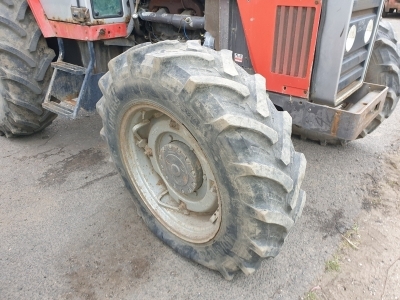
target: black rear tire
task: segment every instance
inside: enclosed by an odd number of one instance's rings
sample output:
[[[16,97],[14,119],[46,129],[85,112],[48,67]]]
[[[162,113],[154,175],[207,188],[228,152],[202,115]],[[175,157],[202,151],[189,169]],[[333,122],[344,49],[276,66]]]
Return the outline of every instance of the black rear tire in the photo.
[[[41,130],[49,125],[57,115],[43,109],[41,105],[48,87],[51,75],[50,65],[55,55],[54,51],[48,47],[26,1],[22,0],[0,2],[0,134],[9,137],[32,134]]]
[[[140,215],[152,232],[168,245],[182,255],[212,269],[218,270],[227,279],[232,279],[234,272],[240,269],[246,274],[254,272],[259,266],[262,258],[273,257],[277,255],[290,229],[300,215],[305,202],[305,193],[300,188],[305,173],[306,161],[303,154],[295,152],[291,140],[291,118],[287,112],[278,112],[268,99],[265,90],[265,79],[259,75],[250,75],[233,63],[231,51],[218,52],[201,46],[195,42],[182,43],[167,41],[151,45],[147,44],[135,47],[110,62],[110,71],[99,81],[103,96],[98,104],[97,109],[103,120],[102,134],[107,142],[114,161],[127,187],[132,194]],[[127,156],[125,144],[121,137],[122,124],[126,114],[131,108],[143,104],[152,105],[168,112],[193,135],[207,158],[215,175],[221,204],[219,231],[208,242],[192,243],[168,230],[148,205],[140,184],[136,180],[131,169],[122,158]],[[157,150],[153,148],[151,153],[155,154]],[[146,134],[146,128],[141,133]]]
[[[388,11],[387,13],[385,8],[384,6],[382,13],[382,18],[387,18],[388,16]]]
[[[377,117],[364,131],[360,137],[363,137],[372,132],[386,119],[391,116],[399,101],[400,93],[400,55],[394,31],[391,25],[388,21],[381,21],[379,25],[378,31],[371,60],[369,65],[365,81],[371,83],[387,86],[389,88],[382,112]]]

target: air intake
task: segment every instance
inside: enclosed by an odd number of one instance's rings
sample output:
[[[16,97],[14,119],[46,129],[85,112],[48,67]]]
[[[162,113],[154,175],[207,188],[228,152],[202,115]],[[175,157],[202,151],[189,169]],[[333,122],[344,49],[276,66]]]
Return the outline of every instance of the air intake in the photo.
[[[294,77],[305,78],[308,74],[307,70],[309,63],[310,55],[309,55],[312,39],[313,25],[314,27],[316,9],[313,7],[279,6],[278,5],[277,11],[274,41],[274,47],[271,68],[272,73],[286,75]]]

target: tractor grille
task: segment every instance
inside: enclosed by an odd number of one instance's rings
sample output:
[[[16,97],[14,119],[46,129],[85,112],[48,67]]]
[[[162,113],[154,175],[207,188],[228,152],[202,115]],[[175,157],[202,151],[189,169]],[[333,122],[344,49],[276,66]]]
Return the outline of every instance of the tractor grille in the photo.
[[[320,21],[317,45],[313,68],[313,72],[310,93],[310,99],[317,103],[335,107],[339,105],[362,86],[365,76],[368,63],[371,57],[377,26],[379,22],[383,1],[379,0],[323,0],[323,6],[324,11]],[[347,44],[349,32],[351,32],[354,25],[355,27],[355,36],[353,45]],[[371,37],[366,42],[365,37],[367,32],[368,24],[373,27]]]
[[[364,9],[355,5],[351,18],[349,28],[355,25],[357,29],[357,37],[354,45],[349,52],[345,52],[342,64],[338,85],[338,94],[345,91],[347,89],[360,84],[363,79],[366,72],[367,62],[373,48],[372,42],[374,41],[374,36],[371,36],[370,40],[365,44],[363,33],[371,19],[375,24],[379,21],[378,12],[379,10],[375,8]]]
[[[278,74],[286,75],[301,78],[305,78],[307,74],[307,68],[310,57],[309,53],[311,44],[315,12],[315,8],[311,7],[277,6],[277,11],[274,44],[274,48],[272,62],[272,72]]]

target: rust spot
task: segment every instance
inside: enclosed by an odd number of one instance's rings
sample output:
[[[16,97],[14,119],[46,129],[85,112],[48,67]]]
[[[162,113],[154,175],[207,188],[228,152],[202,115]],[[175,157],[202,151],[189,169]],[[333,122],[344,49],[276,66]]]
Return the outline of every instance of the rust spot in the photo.
[[[80,22],[72,18],[61,18],[55,17],[49,20],[53,21],[67,23],[78,24],[84,26],[102,25],[106,25],[107,23],[103,20],[105,19],[93,20],[91,21],[93,22],[84,21],[86,22]],[[131,17],[129,16],[128,16],[129,18]],[[53,26],[56,27],[56,25]],[[129,20],[128,21],[129,23]]]
[[[147,155],[148,157],[152,157],[153,155],[153,151],[147,144],[145,147],[145,153],[144,151],[145,155]]]
[[[174,129],[179,130],[179,124],[172,120],[171,119],[169,126]]]
[[[332,124],[331,129],[331,135],[335,137],[337,136],[337,133],[339,126],[341,115],[341,113],[343,112],[339,111],[335,113]]]
[[[74,106],[76,105],[76,101],[75,98],[73,99],[66,99],[63,101],[69,104],[69,105]]]
[[[91,23],[88,23],[88,25],[104,25],[107,23],[103,20],[95,20]]]

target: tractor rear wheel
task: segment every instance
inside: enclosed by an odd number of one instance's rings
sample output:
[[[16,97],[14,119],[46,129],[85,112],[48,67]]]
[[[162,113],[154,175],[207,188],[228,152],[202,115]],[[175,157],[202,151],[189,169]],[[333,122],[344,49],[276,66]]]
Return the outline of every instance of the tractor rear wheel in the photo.
[[[146,44],[135,47],[112,60],[109,65],[110,71],[99,81],[103,96],[98,104],[97,109],[103,120],[102,134],[109,146],[112,157],[127,187],[133,195],[139,214],[153,233],[180,254],[205,266],[219,271],[226,279],[232,279],[234,272],[240,269],[247,274],[254,272],[263,258],[277,255],[289,231],[301,213],[305,200],[305,193],[300,188],[305,173],[306,161],[303,154],[295,152],[291,140],[291,118],[287,112],[278,112],[267,98],[264,78],[258,75],[249,75],[232,61],[232,52],[227,50],[219,52],[206,48],[193,41],[185,43],[166,41],[155,44]]]
[[[373,121],[365,130],[362,137],[372,132],[387,118],[391,115],[399,102],[400,92],[400,55],[399,50],[393,29],[390,23],[386,21],[381,21],[378,30],[373,52],[366,77],[365,81],[371,83],[387,86],[389,88],[382,112]]]
[[[56,115],[43,109],[41,105],[48,87],[51,75],[49,68],[55,54],[48,46],[25,0],[0,1],[0,134],[9,137],[21,135],[28,135],[41,130],[50,124]]]
[[[387,12],[385,7],[383,7],[382,14],[382,18],[387,18],[389,13],[390,12]]]

